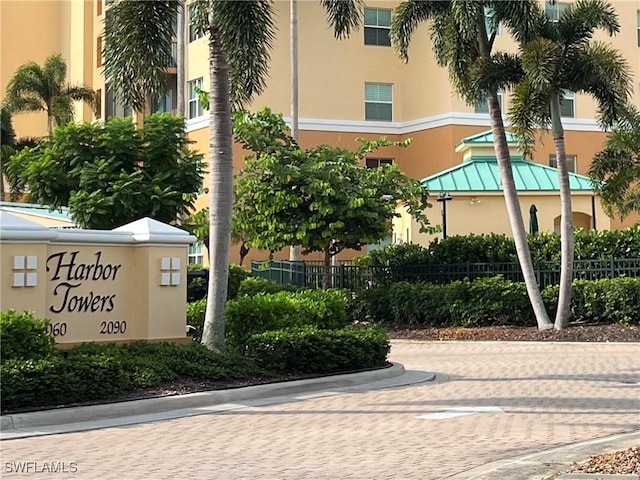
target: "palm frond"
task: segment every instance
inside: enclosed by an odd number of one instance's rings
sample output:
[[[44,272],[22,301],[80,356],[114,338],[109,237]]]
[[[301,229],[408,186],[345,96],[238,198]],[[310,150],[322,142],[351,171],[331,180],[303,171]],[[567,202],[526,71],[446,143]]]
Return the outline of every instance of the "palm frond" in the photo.
[[[51,112],[54,118],[56,125],[64,125],[74,120],[74,115],[73,100],[67,96],[59,95],[55,97],[54,96],[51,107]]]
[[[44,74],[39,65],[34,62],[29,62],[18,68],[8,84],[6,92],[5,106],[12,112],[31,111],[46,109],[46,104],[50,101],[49,90],[45,80]]]
[[[630,70],[627,60],[618,50],[607,44],[599,42],[593,42],[583,48],[573,50],[565,63],[564,74],[567,88],[576,91],[584,91],[592,95],[598,103],[599,114],[601,123],[606,127],[611,126],[625,111],[625,105],[632,92]]]
[[[489,6],[493,13],[494,18],[507,28],[518,43],[523,44],[535,38],[543,28],[547,20],[544,10],[540,7],[539,2],[532,0],[503,0],[490,2]]]
[[[166,68],[172,64],[172,43],[175,35],[173,22],[181,3],[177,0],[158,0],[150,1],[128,0],[115,0],[107,11],[105,23],[103,56],[106,81],[111,85],[117,98],[125,104],[137,111],[143,111],[149,96],[157,98],[165,93],[167,86],[167,75]]]
[[[524,45],[522,52],[522,64],[524,69],[532,84],[538,88],[550,88],[554,83],[556,78],[556,74],[559,69],[562,59],[562,54],[561,47],[556,43],[546,38],[538,37]]]
[[[232,104],[237,108],[247,103],[253,96],[262,92],[265,88],[271,50],[275,35],[274,12],[273,5],[267,0],[246,0],[242,1],[219,1],[214,3],[214,8],[212,17],[228,60],[230,75]]]
[[[511,130],[516,136],[525,156],[530,157],[533,151],[534,144],[530,141],[535,135],[536,129],[540,128],[547,129],[551,123],[549,107],[550,103],[549,91],[538,89],[527,77],[515,87],[511,100],[511,105],[508,113],[511,125]]]
[[[59,90],[66,80],[67,68],[66,62],[61,54],[55,54],[48,57],[45,61],[42,69],[43,79],[46,79],[49,90],[49,96],[53,97],[59,94]]]
[[[559,36],[559,41],[567,46],[581,44],[591,39],[595,31],[599,29],[603,30],[610,36],[620,32],[620,26],[615,9],[610,3],[605,0],[579,0],[578,2],[569,5],[560,18],[557,24],[557,29]]]
[[[393,46],[404,61],[408,61],[408,48],[413,34],[421,22],[432,19],[435,24],[431,30],[436,51],[442,52],[444,48],[442,38],[437,38],[437,33],[443,31],[443,27],[450,14],[451,4],[451,0],[435,1],[406,0],[396,7],[393,14],[390,34]]]
[[[489,59],[480,58],[472,67],[470,73],[472,90],[474,94],[478,99],[485,98],[488,92],[512,87],[520,81],[524,76],[521,59],[518,55],[503,52],[499,52],[492,55]]]
[[[364,5],[363,0],[321,0],[321,4],[327,15],[329,23],[334,28],[334,36],[338,39],[347,38],[354,31],[358,29],[362,22],[363,9]]]
[[[60,94],[68,97],[75,101],[80,101],[85,103],[91,107],[95,111],[99,111],[98,98],[96,94],[95,90],[92,89],[83,85],[75,84],[73,85],[65,85]]]

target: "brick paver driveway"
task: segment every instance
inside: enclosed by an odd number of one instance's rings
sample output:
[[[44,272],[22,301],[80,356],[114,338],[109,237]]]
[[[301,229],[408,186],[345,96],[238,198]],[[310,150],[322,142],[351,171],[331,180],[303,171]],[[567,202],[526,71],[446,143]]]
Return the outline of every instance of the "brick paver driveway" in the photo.
[[[640,418],[640,344],[477,343],[467,342],[428,343],[394,342],[391,359],[403,363],[407,369],[437,372],[437,381],[397,388],[329,396],[141,425],[14,440],[2,441],[2,478],[18,478],[22,475],[7,474],[5,462],[18,460],[78,462],[76,475],[50,475],[54,478],[139,480],[147,479],[444,479],[487,463],[571,443],[639,429]],[[460,411],[462,407],[493,407],[477,413]],[[35,478],[50,478],[42,473]]]

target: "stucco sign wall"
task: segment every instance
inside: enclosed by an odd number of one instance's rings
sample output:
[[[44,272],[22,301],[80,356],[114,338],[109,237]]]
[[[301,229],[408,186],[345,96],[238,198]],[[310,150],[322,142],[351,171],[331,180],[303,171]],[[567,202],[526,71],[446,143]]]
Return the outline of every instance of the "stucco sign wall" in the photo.
[[[145,339],[158,340],[180,340],[185,338],[186,261],[188,246],[195,238],[181,230],[150,219],[143,219],[111,231],[49,229],[0,211],[0,240],[2,247],[2,278],[0,296],[2,309],[31,310],[38,316],[51,319],[50,332],[60,344],[93,341],[115,341]]]

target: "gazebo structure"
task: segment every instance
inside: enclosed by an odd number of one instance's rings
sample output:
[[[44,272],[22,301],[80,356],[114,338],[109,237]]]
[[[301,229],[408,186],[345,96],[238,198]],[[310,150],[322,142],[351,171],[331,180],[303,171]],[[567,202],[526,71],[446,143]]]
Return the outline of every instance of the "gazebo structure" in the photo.
[[[420,233],[418,224],[402,209],[401,217],[394,219],[393,238],[394,243],[412,242],[427,245],[433,238],[455,235],[499,233],[511,235],[511,227],[508,219],[491,130],[462,139],[455,148],[463,155],[463,163],[423,179],[422,183],[428,188],[434,207],[427,212],[432,225],[442,225],[442,232],[434,235]],[[559,232],[561,212],[558,176],[556,168],[525,160],[514,136],[507,132],[507,138],[516,188],[518,192],[525,228],[530,228],[530,211],[536,210],[538,230],[542,232]],[[588,177],[569,173],[572,196],[573,222],[576,228],[605,230],[611,227],[609,218],[605,213]]]

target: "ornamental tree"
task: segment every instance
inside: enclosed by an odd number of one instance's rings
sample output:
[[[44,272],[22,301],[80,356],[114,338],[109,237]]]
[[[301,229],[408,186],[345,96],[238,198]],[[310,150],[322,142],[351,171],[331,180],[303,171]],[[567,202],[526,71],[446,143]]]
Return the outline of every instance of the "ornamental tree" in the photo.
[[[188,148],[190,141],[186,136],[184,119],[165,114],[146,117],[143,129],[137,129],[130,119],[112,118],[104,124],[70,124],[56,128],[52,136],[36,148],[27,148],[12,157],[9,164],[21,165],[20,174],[32,201],[53,207],[68,206],[73,220],[83,228],[110,229],[146,216],[168,223],[188,214],[202,185],[203,177],[202,155]]]
[[[235,200],[234,224],[237,230],[244,233],[247,246],[277,251],[287,246],[301,246],[304,253],[318,251],[324,253],[324,288],[329,287],[331,258],[345,248],[359,250],[365,245],[377,242],[391,233],[391,223],[399,203],[404,203],[410,214],[418,220],[423,231],[430,231],[424,209],[431,206],[427,200],[428,192],[418,181],[408,178],[394,165],[370,169],[361,166],[360,161],[368,154],[383,146],[407,147],[411,141],[391,142],[383,137],[373,141],[358,139],[360,146],[356,151],[324,145],[303,150],[290,135],[282,116],[265,109],[256,114],[238,112],[234,117],[235,138],[245,149],[255,153],[245,157],[245,166],[236,176],[234,192]]]

